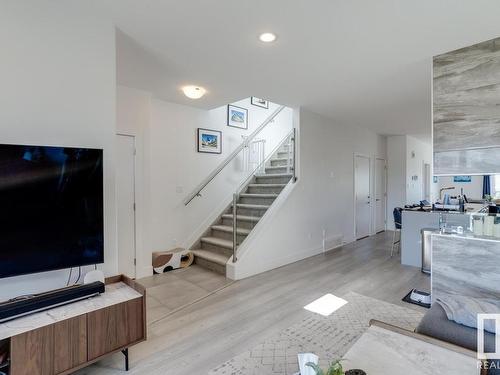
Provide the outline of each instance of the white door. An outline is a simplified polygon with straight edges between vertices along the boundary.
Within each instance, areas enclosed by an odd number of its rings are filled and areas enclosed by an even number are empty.
[[[117,222],[118,244],[118,262],[119,272],[135,279],[136,273],[135,267],[136,251],[135,226],[135,137],[127,135],[117,135],[116,150],[116,183],[117,205]]]
[[[355,165],[355,226],[356,240],[370,235],[371,220],[370,187],[370,158],[363,156],[356,155],[354,163]]]
[[[386,230],[386,183],[387,179],[386,170],[386,161],[383,159],[378,159],[378,157],[375,161],[375,228],[375,232],[380,232]]]

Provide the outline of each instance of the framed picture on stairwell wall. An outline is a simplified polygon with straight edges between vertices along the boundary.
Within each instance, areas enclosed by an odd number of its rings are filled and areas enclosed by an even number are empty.
[[[233,127],[244,129],[248,129],[248,110],[244,108],[239,107],[232,105],[228,105],[227,112],[227,125]]]
[[[269,101],[261,98],[251,96],[251,103],[252,105],[267,109],[269,109]]]
[[[208,129],[198,128],[197,131],[197,152],[204,153],[221,154],[222,150],[222,132],[220,131],[212,130]]]

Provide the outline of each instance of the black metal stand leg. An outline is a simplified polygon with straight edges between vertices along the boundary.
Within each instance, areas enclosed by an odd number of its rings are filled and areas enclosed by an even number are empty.
[[[125,370],[128,371],[129,371],[129,357],[128,348],[125,349],[121,351],[122,353],[125,357]]]

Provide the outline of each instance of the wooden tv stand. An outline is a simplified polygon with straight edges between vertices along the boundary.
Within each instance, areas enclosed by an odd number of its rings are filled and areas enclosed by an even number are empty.
[[[10,348],[10,364],[7,375],[45,375],[68,374],[87,366],[110,354],[121,351],[125,356],[125,367],[128,371],[128,348],[146,339],[146,318],[145,289],[126,276],[122,275],[106,279],[106,292],[101,295],[77,302],[36,313],[0,324],[0,342]]]

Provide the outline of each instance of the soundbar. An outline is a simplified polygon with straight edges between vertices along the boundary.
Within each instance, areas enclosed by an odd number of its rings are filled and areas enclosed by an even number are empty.
[[[72,286],[43,293],[35,295],[21,297],[10,300],[6,302],[0,303],[0,323],[4,322],[27,315],[88,298],[98,295],[105,292],[105,287],[104,283],[98,281],[92,283]]]

